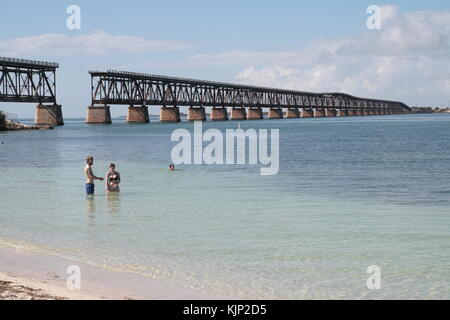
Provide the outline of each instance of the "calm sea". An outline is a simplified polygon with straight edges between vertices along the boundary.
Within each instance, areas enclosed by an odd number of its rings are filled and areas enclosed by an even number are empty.
[[[80,120],[66,119],[66,126],[49,131],[0,133],[0,237],[2,245],[13,244],[118,270],[167,279],[182,286],[200,288],[244,298],[365,298],[369,299],[392,298],[450,299],[450,115],[404,115],[345,118],[303,119],[240,122],[241,129],[280,128],[280,173],[274,176],[260,176],[258,166],[228,166],[184,165],[169,174],[170,152],[175,143],[170,141],[171,132],[178,127],[193,128],[191,123],[163,124],[154,121],[146,125],[129,125],[118,119],[111,126],[87,126]],[[85,196],[83,170],[85,156],[95,155],[94,173],[104,176],[110,162],[115,162],[123,180],[120,195],[107,196],[101,183],[97,183],[97,192],[93,200]],[[367,289],[367,268],[374,265],[381,269],[381,290]],[[237,128],[237,122],[205,122],[203,128]]]

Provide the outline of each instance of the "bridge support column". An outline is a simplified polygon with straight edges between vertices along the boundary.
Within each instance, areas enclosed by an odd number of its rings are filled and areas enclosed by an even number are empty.
[[[181,121],[180,116],[179,107],[170,107],[162,106],[160,110],[160,122],[168,123],[175,122],[179,122]]]
[[[88,106],[86,121],[87,124],[111,124],[110,106]]]
[[[127,122],[130,123],[150,123],[149,118],[148,107],[146,106],[142,106],[138,107],[130,106],[128,109]]]
[[[285,118],[299,118],[300,116],[299,109],[295,108],[288,108],[286,111]]]
[[[303,108],[302,108],[300,112],[300,117],[303,118],[309,118],[314,116],[314,111],[313,109]]]
[[[247,118],[247,116],[245,108],[241,107],[233,107],[231,111],[231,120],[246,120]]]
[[[263,113],[261,108],[257,107],[258,108],[252,107],[250,107],[247,111],[247,120],[262,120],[263,118]]]
[[[64,125],[61,107],[60,105],[45,105],[39,104],[36,106],[35,119],[35,124],[39,126],[39,125],[58,126]]]
[[[320,108],[315,108],[314,111],[314,117],[325,117],[325,110]]]
[[[224,121],[228,120],[228,117],[227,108],[224,107],[222,108],[213,107],[211,110],[210,119],[212,121]]]
[[[335,109],[325,109],[325,117],[336,117],[337,115],[337,113]]]
[[[349,115],[349,110],[345,109],[339,109],[337,115],[339,117],[349,116],[350,114]]]
[[[196,107],[190,107],[188,110],[187,120],[190,121],[206,121],[206,114],[205,109],[204,107],[200,107],[194,108]]]
[[[270,108],[268,114],[268,119],[282,119],[283,117],[283,112],[281,108]]]

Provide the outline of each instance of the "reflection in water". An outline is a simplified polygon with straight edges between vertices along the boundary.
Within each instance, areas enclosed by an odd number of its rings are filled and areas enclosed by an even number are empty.
[[[118,192],[107,192],[107,197],[106,195],[108,212],[109,213],[113,214],[118,212],[120,208],[120,193]]]
[[[89,220],[89,224],[91,224],[91,221],[94,217],[95,211],[96,213],[96,208],[95,199],[94,195],[87,195],[86,197],[85,204],[86,202],[86,207],[85,211],[87,216]]]

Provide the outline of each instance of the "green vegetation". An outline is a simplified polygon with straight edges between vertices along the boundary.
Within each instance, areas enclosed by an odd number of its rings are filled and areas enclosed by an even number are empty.
[[[6,121],[6,116],[1,110],[0,112],[0,130],[5,130],[6,128],[5,119]]]

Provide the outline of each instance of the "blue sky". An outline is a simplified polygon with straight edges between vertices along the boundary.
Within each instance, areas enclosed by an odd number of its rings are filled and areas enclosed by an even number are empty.
[[[56,61],[62,66],[58,71],[58,97],[66,117],[83,116],[90,97],[88,69],[117,69],[222,81],[229,81],[315,91],[339,90],[357,95],[400,100],[410,104],[446,106],[450,98],[449,66],[450,32],[450,2],[446,0],[434,1],[315,1],[123,1],[17,1],[2,3],[2,18],[0,22],[0,56]],[[369,5],[386,6],[386,22],[380,31],[369,31],[366,26],[367,15],[366,10]],[[66,29],[66,8],[73,4],[81,7],[81,30]],[[0,104],[0,109],[18,114],[22,117],[30,117],[35,113],[32,105]],[[125,107],[113,107],[113,114],[125,114]]]

